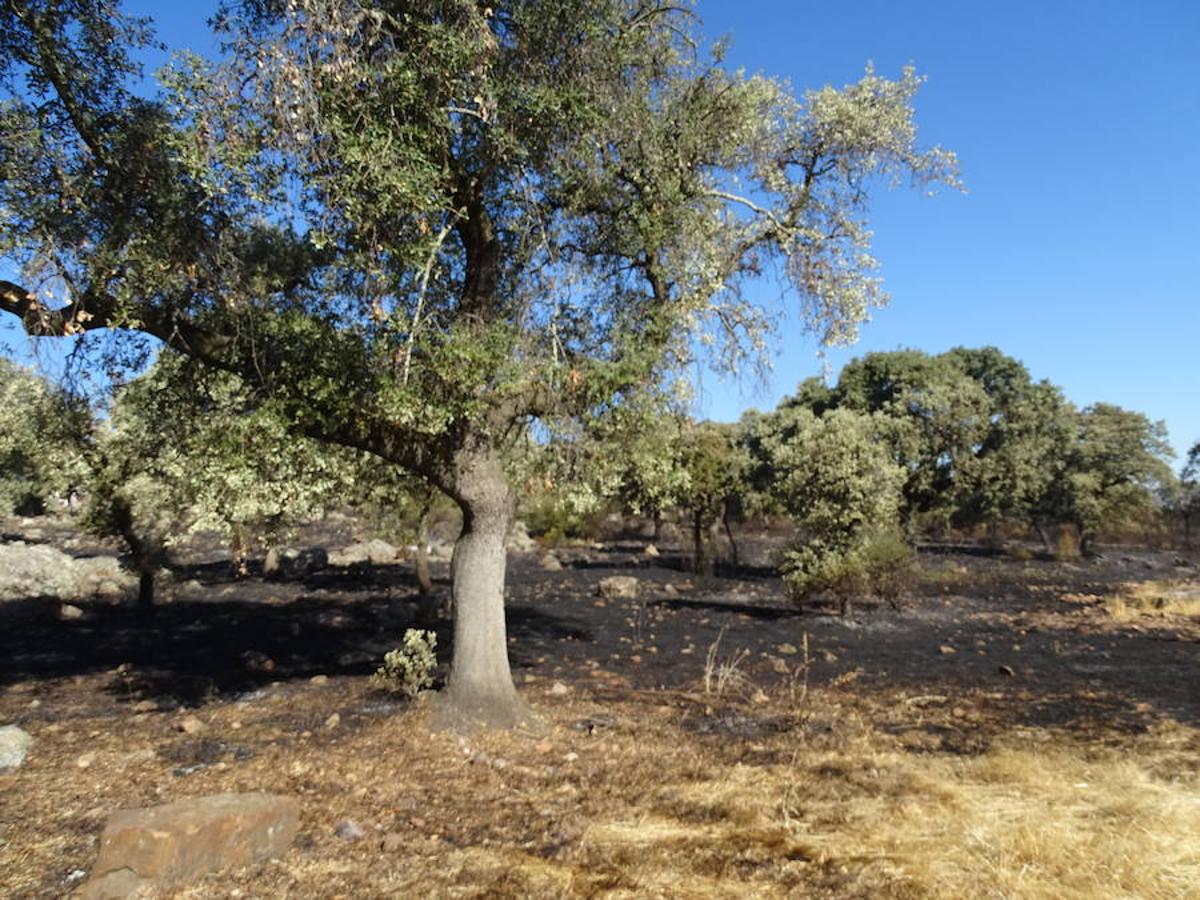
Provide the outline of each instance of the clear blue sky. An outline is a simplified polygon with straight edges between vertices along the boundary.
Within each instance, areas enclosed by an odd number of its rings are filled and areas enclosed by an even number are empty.
[[[828,355],[834,373],[853,355],[906,346],[937,353],[956,345],[994,345],[1025,362],[1035,377],[1057,382],[1075,403],[1113,402],[1166,421],[1180,453],[1200,438],[1200,224],[1200,74],[1200,3],[1190,0],[1007,2],[859,0],[853,3],[703,0],[698,5],[710,33],[732,35],[732,64],[788,77],[797,89],[851,82],[871,59],[881,74],[894,76],[910,61],[929,79],[917,100],[921,136],[958,152],[969,194],[942,193],[932,200],[907,190],[876,193],[873,216],[876,252],[892,303],[864,327],[858,345]],[[800,338],[794,327],[782,336],[772,383],[766,391],[724,385],[705,375],[706,412],[714,418],[734,419],[745,406],[770,407],[802,378],[821,372],[813,343]]]
[[[1080,0],[981,2],[866,0],[838,4],[774,0],[699,0],[697,8],[711,36],[731,35],[730,64],[788,78],[796,89],[856,81],[869,59],[883,75],[894,76],[910,61],[929,79],[917,101],[922,138],[958,152],[969,194],[942,193],[932,200],[910,190],[879,191],[873,204],[875,249],[892,303],[865,326],[857,346],[828,354],[834,373],[851,357],[869,351],[912,347],[936,353],[957,345],[995,345],[1026,363],[1036,378],[1049,378],[1080,405],[1103,400],[1165,420],[1180,453],[1200,438],[1200,353],[1200,294],[1196,270],[1200,260],[1200,179],[1200,79],[1195,70],[1200,40],[1200,3],[1195,0]],[[785,322],[770,383],[724,383],[702,374],[702,414],[729,421],[750,405],[769,409],[801,379],[822,371],[815,344]],[[128,8],[156,18],[161,38],[171,47],[209,50],[208,4],[172,4],[139,0]]]

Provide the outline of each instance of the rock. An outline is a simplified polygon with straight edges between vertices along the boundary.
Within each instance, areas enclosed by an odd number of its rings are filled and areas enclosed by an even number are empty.
[[[82,888],[82,900],[127,896],[135,890],[191,880],[209,872],[240,866],[280,855],[288,849],[298,829],[299,805],[294,798],[265,794],[224,794],[179,801],[151,808],[119,810],[111,814],[100,839],[100,849],[91,880]]]
[[[330,555],[324,548],[316,547],[302,550],[291,548],[273,548],[268,551],[264,564],[264,574],[268,577],[303,577],[326,568],[330,563]],[[369,561],[370,554],[368,549],[366,558],[355,561]]]
[[[1015,677],[1015,672],[1010,666],[1006,665],[1001,665],[998,669],[999,674],[1008,677]]]
[[[571,689],[566,685],[561,682],[555,682],[553,686],[550,689],[550,694],[554,696],[563,696],[569,694]]]
[[[375,565],[392,563],[397,559],[398,551],[394,546],[380,539],[374,539],[367,542],[354,544],[341,550],[332,551],[327,554],[326,558],[329,565],[346,567],[357,564],[368,563]]]
[[[94,764],[97,754],[90,752],[82,754],[76,758],[75,763],[76,767],[82,770],[89,768]]]
[[[540,565],[543,570],[554,572],[562,571],[563,566],[560,560],[552,553],[548,553],[543,556],[540,561]]]
[[[388,832],[382,839],[380,845],[381,850],[388,853],[395,853],[404,849],[408,843],[406,836],[401,833],[395,832]]]
[[[678,589],[672,584],[668,583],[662,586],[662,592],[665,596],[674,597],[678,595]]]
[[[84,614],[82,609],[77,606],[70,604],[63,604],[59,611],[59,618],[68,621],[81,619]]]
[[[337,837],[347,841],[357,841],[365,837],[365,832],[362,827],[354,819],[342,819],[334,828],[334,832]]]
[[[952,655],[956,653],[956,649],[952,646],[948,645],[941,645],[939,648],[939,653],[943,655]]]
[[[322,674],[312,676],[309,680],[311,685],[319,686],[326,685],[329,681],[329,676]]]
[[[792,643],[785,643],[777,646],[776,649],[779,654],[784,655],[794,655],[798,653],[798,649]]]
[[[508,549],[525,553],[532,552],[537,549],[537,543],[529,534],[526,524],[521,520],[514,520],[509,530],[507,541]]]
[[[608,599],[635,599],[638,593],[639,581],[635,576],[609,576],[599,582],[597,591],[599,595]]]
[[[430,560],[441,561],[450,561],[453,554],[454,541],[450,540],[432,539],[428,545],[428,555]]]
[[[341,721],[340,714],[334,711],[324,722],[324,726],[327,730],[331,730],[335,729],[339,726]]]
[[[194,735],[198,734],[206,729],[205,723],[196,716],[187,716],[176,724],[176,728],[180,731],[188,735]]]
[[[132,706],[132,710],[136,713],[148,713],[158,711],[159,705],[157,701],[149,700],[142,700]]]
[[[657,547],[653,544],[648,544],[643,551],[644,555],[652,558],[660,556],[660,553]]]
[[[0,771],[19,767],[24,761],[33,742],[32,736],[20,728],[14,725],[0,727]]]

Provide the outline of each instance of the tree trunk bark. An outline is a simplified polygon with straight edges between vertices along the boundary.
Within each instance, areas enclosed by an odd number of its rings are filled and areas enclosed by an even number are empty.
[[[147,616],[153,613],[155,609],[155,573],[151,571],[141,571],[139,575],[139,589],[137,603],[138,613],[143,616]]]
[[[731,561],[734,568],[740,568],[739,552],[738,547],[731,525],[731,520],[730,502],[725,502],[722,506],[722,513],[721,517],[725,532],[731,548]]]
[[[705,575],[712,574],[713,568],[711,559],[709,555],[705,535],[704,518],[700,511],[694,511],[692,516],[693,558],[693,570],[696,574]]]
[[[416,544],[415,575],[418,585],[419,592],[422,597],[427,597],[432,594],[433,586],[429,564],[429,521],[433,505],[432,494],[421,507]]]
[[[508,656],[504,600],[506,564],[506,538],[512,515],[512,499],[498,454],[491,450],[461,451],[455,462],[454,498],[463,511],[463,529],[455,545],[451,566],[454,615],[454,643],[450,677],[435,705],[434,728],[468,731],[481,727],[510,728],[529,720],[533,714],[514,688]]]
[[[1055,549],[1045,526],[1040,522],[1033,522],[1034,528],[1042,543],[1044,551],[1049,555],[1054,555]]]

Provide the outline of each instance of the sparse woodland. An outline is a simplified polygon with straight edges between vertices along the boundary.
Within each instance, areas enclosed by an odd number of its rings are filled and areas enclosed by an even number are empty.
[[[33,735],[28,762],[0,763],[0,895],[56,897],[84,886],[108,812],[181,798],[260,791],[299,798],[299,835],[289,851],[156,888],[180,896],[1191,896],[1200,890],[1200,697],[1193,686],[1200,634],[1200,442],[1176,465],[1163,423],[1105,401],[1081,407],[996,346],[864,353],[828,380],[807,379],[775,407],[725,424],[695,418],[686,373],[700,363],[734,374],[766,360],[779,310],[757,305],[750,287],[768,268],[783,274],[786,302],[823,344],[846,344],[885,297],[870,250],[869,192],[884,184],[960,188],[955,154],[917,141],[915,69],[799,93],[779,79],[729,70],[687,6],[625,0],[230,3],[214,13],[221,55],[178,54],[149,89],[136,81],[154,29],[112,0],[7,0],[0,20],[0,310],[67,362],[57,383],[10,356],[0,366],[0,723]],[[120,576],[95,565],[68,590],[64,578],[94,558],[119,559]]]

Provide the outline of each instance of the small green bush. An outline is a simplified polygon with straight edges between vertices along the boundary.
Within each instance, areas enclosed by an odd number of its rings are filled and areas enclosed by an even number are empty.
[[[436,636],[431,630],[407,629],[402,645],[384,656],[383,664],[375,673],[372,680],[377,687],[403,694],[413,700],[421,691],[433,686],[432,676],[437,664],[436,653]]]
[[[875,596],[893,600],[908,587],[912,580],[914,565],[914,552],[897,530],[884,529],[864,532],[847,542],[839,545],[821,541],[811,541],[785,553],[781,569],[786,588],[794,601],[799,602],[815,594],[831,594],[844,600],[857,595]]]

